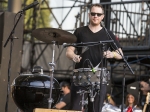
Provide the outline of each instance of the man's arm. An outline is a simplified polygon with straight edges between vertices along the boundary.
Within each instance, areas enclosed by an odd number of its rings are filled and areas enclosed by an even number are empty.
[[[55,105],[56,110],[57,109],[60,109],[66,106],[66,103],[62,101],[58,103]]]
[[[108,103],[109,103],[114,106],[116,106],[116,105],[112,98],[110,94],[107,94]]]
[[[70,59],[77,63],[80,62],[81,58],[80,56],[75,54],[75,47],[70,46],[70,47],[67,48],[66,52],[66,56]]]

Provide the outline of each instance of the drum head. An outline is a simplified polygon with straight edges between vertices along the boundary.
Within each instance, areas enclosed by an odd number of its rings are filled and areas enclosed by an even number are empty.
[[[19,76],[13,81],[12,86],[12,96],[15,103],[18,107],[19,108],[25,112],[33,112],[33,109],[36,108],[48,108],[48,100],[50,96],[49,94],[50,92],[50,77],[46,75],[39,75],[27,74],[25,75],[21,75]],[[58,102],[60,95],[60,87],[58,82],[54,77],[53,81],[52,90],[52,97],[53,101],[51,107],[52,107]]]

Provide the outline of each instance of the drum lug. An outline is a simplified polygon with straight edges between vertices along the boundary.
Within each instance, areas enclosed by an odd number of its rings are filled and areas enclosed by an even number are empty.
[[[110,73],[111,72],[107,71],[107,79],[110,80]]]
[[[100,74],[97,74],[97,78],[100,79]]]
[[[87,79],[90,79],[91,77],[91,75],[89,75],[88,74]]]

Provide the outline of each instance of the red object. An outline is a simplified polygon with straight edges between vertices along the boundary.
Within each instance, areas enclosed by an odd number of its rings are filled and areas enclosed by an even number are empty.
[[[116,40],[119,41],[119,37],[120,36],[116,35]]]
[[[125,112],[132,112],[132,107],[128,107],[128,110]]]

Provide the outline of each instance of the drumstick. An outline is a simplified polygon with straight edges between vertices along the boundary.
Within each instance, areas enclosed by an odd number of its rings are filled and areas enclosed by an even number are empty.
[[[82,51],[80,55],[79,56],[79,57],[83,56],[81,55],[88,50],[89,50],[89,47],[85,46],[86,47],[82,47]]]

